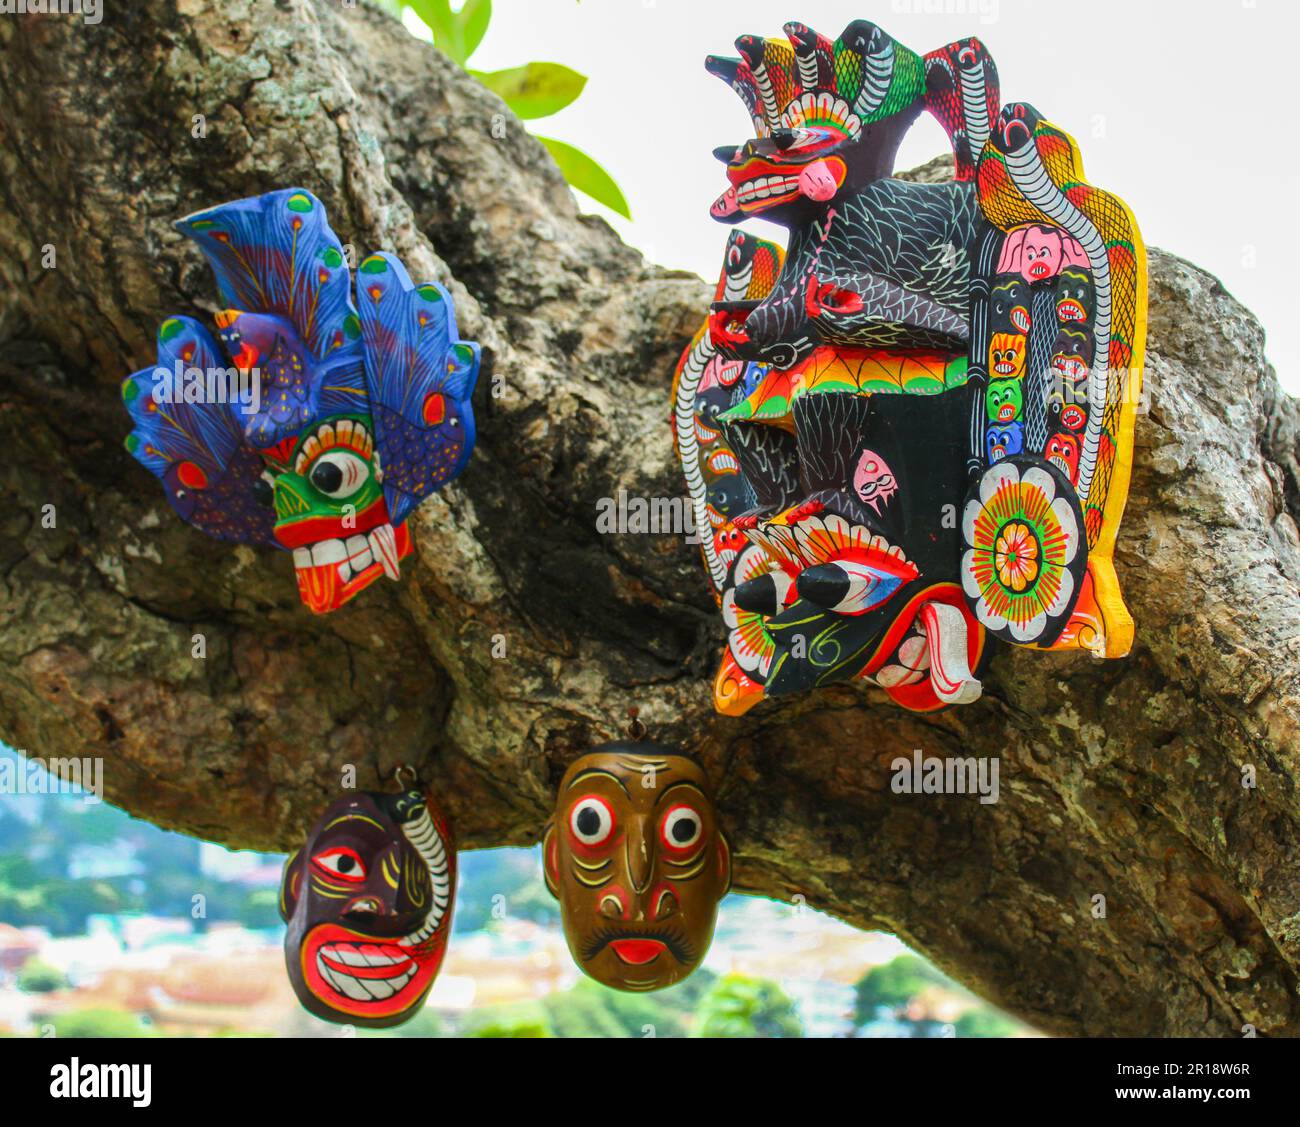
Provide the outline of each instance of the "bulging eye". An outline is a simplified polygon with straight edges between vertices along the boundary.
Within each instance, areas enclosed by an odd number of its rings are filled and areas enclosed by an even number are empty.
[[[672,808],[665,814],[661,829],[662,838],[666,847],[675,850],[689,849],[699,842],[702,831],[702,819],[696,810],[689,806],[681,805]]]
[[[338,847],[315,855],[312,859],[314,864],[327,874],[351,882],[358,883],[364,880],[366,875],[365,866],[358,854],[350,848]]]
[[[612,809],[604,799],[593,795],[579,800],[571,810],[569,818],[570,830],[575,840],[585,846],[594,847],[606,844],[612,836],[615,826],[615,819]]]
[[[274,476],[269,472],[265,470],[253,484],[253,492],[254,498],[258,504],[269,507],[273,504],[274,492]]]
[[[349,497],[359,491],[369,479],[370,471],[366,462],[355,454],[340,450],[323,453],[313,464],[307,475],[313,487],[324,495],[338,499]]]

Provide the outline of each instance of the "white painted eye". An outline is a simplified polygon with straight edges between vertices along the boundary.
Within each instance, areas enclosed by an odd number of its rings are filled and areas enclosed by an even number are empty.
[[[574,839],[583,845],[590,847],[600,846],[608,842],[614,831],[615,821],[612,809],[604,799],[593,795],[579,800],[572,808],[569,818],[570,829]]]
[[[675,850],[689,849],[699,841],[702,831],[702,820],[698,812],[689,806],[682,805],[671,808],[663,819],[662,828],[663,843],[669,848]]]
[[[370,471],[366,462],[356,455],[345,451],[338,450],[327,452],[318,457],[307,474],[308,479],[316,490],[329,497],[339,499],[350,497],[359,491],[369,479]]]

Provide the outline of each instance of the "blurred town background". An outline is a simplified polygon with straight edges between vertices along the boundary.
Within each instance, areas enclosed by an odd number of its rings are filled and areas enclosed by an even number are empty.
[[[232,851],[138,821],[110,805],[73,794],[0,794],[0,1036],[340,1036],[351,1032],[309,1016],[297,1003],[285,974],[277,899],[282,856]],[[449,954],[423,1012],[396,1031],[355,1031],[358,1036],[517,1036],[964,1037],[1033,1036],[1032,1031],[973,997],[889,935],[862,932],[803,906],[732,894],[723,904],[713,948],[703,968],[685,983],[654,995],[623,995],[581,977],[565,948],[556,905],[543,886],[538,849],[499,849],[460,853],[461,876]],[[0,747],[19,773],[27,770],[17,753]]]

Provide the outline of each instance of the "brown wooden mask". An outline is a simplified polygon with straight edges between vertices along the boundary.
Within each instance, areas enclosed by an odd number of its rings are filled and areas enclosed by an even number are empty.
[[[713,937],[718,903],[731,884],[730,849],[720,827],[704,773],[696,762],[661,744],[615,742],[598,747],[572,764],[562,780],[542,848],[547,886],[559,900],[565,937],[574,959],[585,973],[608,987],[637,992],[660,989],[686,978],[704,958]]]
[[[417,789],[395,794],[357,792],[331,804],[314,826],[304,846],[288,859],[282,880],[280,912],[288,924],[285,946],[287,968],[295,993],[306,1010],[325,1020],[368,1027],[386,1027],[402,1023],[420,1010],[441,964],[449,935],[456,876],[455,854],[447,823],[432,799]]]

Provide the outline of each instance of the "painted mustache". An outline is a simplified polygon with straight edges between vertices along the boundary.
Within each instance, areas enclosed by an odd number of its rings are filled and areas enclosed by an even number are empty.
[[[622,927],[606,927],[599,930],[588,939],[583,949],[583,960],[589,962],[611,945],[622,944],[636,945],[645,944],[660,944],[679,964],[690,965],[696,961],[696,953],[693,946],[682,932],[675,928],[630,929]],[[633,963],[649,961],[660,952],[656,951],[648,958],[633,957],[629,959],[615,947],[615,953],[625,960]]]

